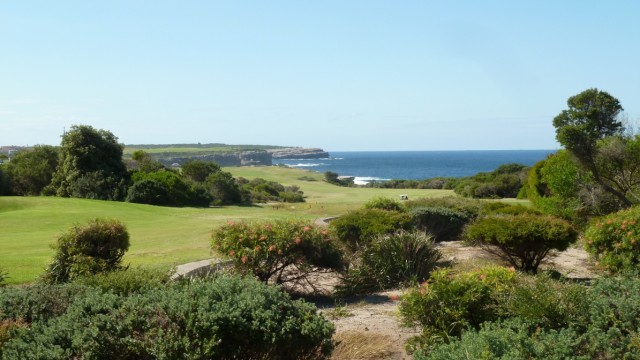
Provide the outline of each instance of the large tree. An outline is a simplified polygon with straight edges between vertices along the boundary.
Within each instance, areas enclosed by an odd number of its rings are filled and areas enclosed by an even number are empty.
[[[10,180],[12,193],[16,195],[40,195],[45,187],[47,187],[51,182],[53,175],[57,168],[59,152],[57,147],[43,145],[38,145],[31,149],[21,151],[14,156],[10,162],[6,164],[6,169]]]
[[[122,200],[126,194],[127,180],[127,170],[122,158],[123,146],[117,142],[117,138],[109,131],[98,129],[85,125],[73,125],[70,130],[62,136],[59,165],[52,182],[58,196],[89,198],[107,200]]]
[[[625,207],[632,206],[632,202],[619,187],[609,179],[604,177],[597,161],[599,144],[603,139],[613,136],[623,136],[624,126],[619,116],[624,109],[617,99],[606,92],[591,88],[571,97],[567,101],[568,109],[564,110],[554,118],[553,123],[556,129],[556,138],[578,161],[590,174],[595,182],[607,192],[613,194]]]

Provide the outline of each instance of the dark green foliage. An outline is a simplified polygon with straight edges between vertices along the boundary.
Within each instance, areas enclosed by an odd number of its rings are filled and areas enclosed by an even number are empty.
[[[450,189],[451,185],[449,184],[458,180],[454,178],[429,178],[431,179],[417,180],[394,179],[383,181],[371,181],[366,184],[365,187],[378,188],[405,189]]]
[[[586,250],[601,263],[600,264],[612,272],[617,272],[625,270],[637,270],[640,263],[640,207],[637,206],[630,209],[621,211],[598,219],[595,219],[585,232],[584,237]]]
[[[450,186],[453,186],[454,191],[458,194],[466,197],[477,198],[516,198],[524,183],[528,169],[525,165],[515,164],[506,164],[489,173],[479,173],[473,176],[450,181]]]
[[[472,358],[505,359],[634,359],[640,358],[640,280],[637,272],[615,277],[606,277],[596,280],[590,288],[554,281],[546,277],[520,277],[498,300],[495,307],[500,314],[501,321],[484,323],[479,331],[470,329],[462,334],[460,338],[450,338],[450,343],[433,346],[434,342],[423,341],[421,348],[415,355],[415,359],[467,359]],[[429,309],[425,308],[423,313],[426,317]],[[405,296],[401,308],[409,297]]]
[[[325,359],[332,349],[331,337],[334,331],[333,325],[317,313],[314,306],[301,301],[293,301],[278,288],[265,286],[252,279],[226,276],[220,276],[209,280],[181,283],[145,291],[133,296],[124,296],[89,288],[81,295],[77,295],[62,314],[47,321],[34,321],[28,329],[18,329],[12,339],[5,343],[1,351],[4,359],[60,359],[79,358],[102,359]]]
[[[236,181],[229,172],[220,171],[209,175],[206,179],[203,185],[213,198],[213,203],[217,205],[240,203],[242,201],[242,197],[240,189]]]
[[[71,130],[63,135],[60,151],[59,164],[52,180],[52,185],[58,196],[88,198],[106,200],[121,200],[125,198],[128,179],[126,167],[122,160],[123,146],[117,142],[117,138],[110,132],[105,130],[97,130],[90,126],[82,125],[73,125]]]
[[[402,212],[406,209],[398,201],[388,198],[382,197],[378,197],[370,200],[364,204],[364,208],[369,209],[377,209],[391,211],[397,211]]]
[[[484,206],[484,203],[478,200],[465,198],[456,196],[446,196],[448,197],[421,198],[404,202],[406,208],[410,210],[415,208],[426,207],[441,207],[449,209],[456,212],[462,213],[471,218],[477,217],[481,212]]]
[[[169,193],[170,191],[166,185],[158,181],[150,179],[144,179],[133,184],[129,189],[125,201],[128,202],[145,204],[156,205],[170,205]]]
[[[417,229],[433,236],[434,240],[438,242],[456,240],[461,233],[465,225],[473,219],[464,212],[460,212],[444,207],[420,207],[410,210],[413,226]]]
[[[181,173],[185,178],[195,182],[201,183],[205,182],[208,176],[221,171],[221,169],[219,165],[213,162],[201,160],[194,160],[196,159],[188,161],[181,166]]]
[[[245,202],[264,203],[271,201],[286,202],[304,202],[303,192],[296,186],[285,186],[279,183],[273,181],[269,181],[261,178],[255,178],[250,181],[241,177],[236,180],[245,196]]]
[[[134,185],[130,187],[127,196],[127,201],[155,205],[184,206],[208,206],[211,201],[211,196],[207,194],[205,190],[198,190],[201,188],[185,181],[179,173],[171,170],[161,170],[154,172],[146,173],[138,171],[133,173],[132,178]]]
[[[10,195],[11,193],[11,188],[9,175],[6,172],[5,167],[4,165],[0,165],[0,196],[6,195]]]
[[[428,352],[419,349],[414,355],[414,360],[456,360],[481,359],[514,360],[547,359],[560,360],[578,359],[589,360],[587,356],[577,356],[575,351],[580,346],[580,341],[574,329],[550,330],[541,330],[531,323],[521,319],[515,318],[503,322],[485,323],[479,331],[469,331],[464,333],[459,340],[455,340],[448,344],[443,344]]]
[[[6,319],[21,320],[28,323],[41,322],[45,323],[51,319],[64,314],[69,306],[79,294],[83,294],[88,290],[84,287],[73,284],[57,284],[53,285],[43,284],[36,284],[31,286],[21,287],[7,287],[0,289],[0,319]]]
[[[165,271],[144,269],[145,268],[128,268],[109,272],[89,275],[76,278],[73,283],[100,289],[104,292],[112,292],[118,295],[129,295],[144,292],[153,288],[161,288],[169,285],[170,278],[170,274]]]
[[[388,235],[379,235],[363,248],[358,255],[359,259],[355,267],[350,268],[338,290],[342,295],[364,294],[420,283],[427,279],[441,256],[440,252],[436,249],[434,241],[429,237],[421,233],[413,232],[399,232]]]
[[[330,227],[332,228],[339,240],[343,242],[351,251],[355,251],[369,242],[374,237],[381,234],[390,234],[400,230],[409,230],[411,227],[411,217],[406,213],[394,211],[386,211],[378,209],[362,209],[348,212],[348,213],[330,222]]]
[[[107,272],[117,270],[122,268],[121,264],[122,258],[129,247],[129,235],[124,225],[117,220],[113,220],[96,218],[83,226],[77,224],[66,233],[60,236],[54,248],[56,252],[53,260],[45,272],[43,279],[50,283],[60,283],[69,281],[81,276]]]
[[[464,236],[465,240],[472,245],[482,246],[488,251],[500,257],[518,269],[528,272],[536,272],[539,265],[552,249],[562,251],[577,240],[578,233],[568,222],[554,217],[525,214],[512,216],[506,215],[491,216],[482,218],[466,228]]]
[[[495,201],[497,202],[487,202],[483,204],[482,213],[484,215],[510,215],[531,214],[542,215],[541,212],[533,208],[521,205],[512,205],[505,203]]]
[[[428,346],[441,342],[448,342],[451,337],[459,336],[468,328],[478,328],[483,322],[499,319],[499,313],[496,307],[502,295],[516,280],[515,273],[504,268],[498,267],[490,267],[467,273],[454,274],[449,270],[439,270],[432,273],[429,281],[411,290],[404,295],[400,307],[400,311],[403,321],[407,325],[420,326],[423,332],[421,342]]]
[[[56,170],[58,163],[59,150],[54,146],[38,145],[31,149],[18,152],[5,166],[7,174],[10,179],[11,189],[11,193],[15,195],[40,195],[45,187],[50,185],[53,175]]]
[[[0,287],[2,287],[6,285],[6,281],[8,278],[9,277],[8,274],[5,270],[0,267]]]
[[[335,185],[342,186],[349,186],[353,185],[353,179],[347,180],[349,179],[340,179],[338,174],[334,172],[328,171],[324,173],[326,183],[327,182]]]
[[[276,284],[306,282],[310,274],[331,270],[341,271],[344,266],[341,252],[326,230],[309,223],[289,221],[277,221],[268,223],[249,224],[242,222],[237,223],[231,222],[216,229],[212,236],[212,248],[220,254],[229,256],[234,262],[235,270],[245,274],[252,274],[264,283],[271,282]]]

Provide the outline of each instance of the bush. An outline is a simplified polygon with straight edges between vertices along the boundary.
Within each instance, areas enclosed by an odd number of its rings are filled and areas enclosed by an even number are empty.
[[[576,351],[580,345],[580,341],[575,331],[569,329],[545,331],[522,319],[515,318],[504,322],[490,323],[484,323],[479,331],[470,331],[463,333],[460,339],[455,339],[450,343],[437,346],[431,351],[427,353],[421,350],[414,353],[414,359],[418,360],[491,359],[517,360],[540,359],[575,359]]]
[[[396,211],[401,212],[405,211],[404,207],[398,201],[388,198],[382,197],[378,197],[370,200],[364,204],[364,208],[369,209],[377,209],[389,211]]]
[[[49,320],[32,323],[29,329],[18,329],[2,350],[4,359],[58,359],[81,358],[105,359],[325,359],[332,347],[333,325],[316,312],[315,307],[302,301],[294,301],[278,288],[265,286],[252,279],[224,276],[220,276],[209,280],[179,283],[166,288],[154,289],[129,297],[89,289],[83,296],[77,296],[62,315]]]
[[[561,219],[545,216],[524,214],[512,216],[493,216],[482,218],[467,227],[464,236],[465,240],[472,245],[480,245],[486,250],[498,256],[520,270],[535,273],[542,260],[548,255],[551,250],[566,250],[568,246],[577,240],[578,233],[569,223]]]
[[[311,273],[333,270],[339,271],[343,269],[342,253],[333,241],[326,230],[311,224],[303,222],[285,221],[277,221],[270,223],[249,224],[242,222],[236,223],[230,222],[214,231],[212,237],[212,248],[221,254],[229,256],[233,261],[236,269],[242,273],[255,275],[259,280],[266,283],[271,281],[277,284],[302,282],[306,282]]]
[[[135,183],[129,188],[125,201],[128,202],[145,204],[156,205],[170,205],[169,194],[169,189],[163,184],[155,180],[150,179],[146,179]]]
[[[513,215],[528,214],[543,215],[540,211],[526,206],[520,205],[511,205],[506,203],[500,202],[485,202],[483,206],[481,213],[485,215]]]
[[[586,250],[599,261],[601,265],[613,272],[630,269],[637,269],[640,262],[640,207],[636,207],[631,209],[621,211],[595,220],[587,229],[584,236]]]
[[[343,284],[339,287],[338,292],[345,295],[358,294],[363,294],[409,285],[426,280],[441,256],[440,252],[435,248],[435,244],[431,237],[415,232],[400,232],[389,235],[380,235],[374,238],[362,251],[357,266],[350,269],[345,278]]]
[[[140,268],[128,268],[106,273],[101,273],[77,278],[74,282],[76,284],[98,288],[105,292],[112,292],[119,295],[128,295],[136,293],[140,293],[152,288],[160,288],[168,285],[170,278],[170,272]]]
[[[8,275],[6,271],[4,271],[1,267],[0,269],[0,287],[2,287],[6,285],[6,280],[8,279]]]
[[[421,207],[412,209],[411,216],[414,227],[434,237],[435,242],[456,240],[461,233],[465,225],[472,220],[467,214],[443,207]]]
[[[409,230],[411,227],[411,219],[408,214],[395,211],[387,211],[376,209],[363,209],[352,211],[330,222],[330,226],[334,231],[340,241],[344,243],[351,251],[356,251],[361,247],[370,242],[373,237],[382,234],[390,234],[400,230]]]
[[[18,321],[23,321],[27,323],[42,322],[46,322],[65,313],[70,305],[78,295],[87,291],[86,288],[72,284],[57,284],[53,285],[41,284],[37,284],[23,288],[17,287],[6,287],[0,290],[0,318]]]
[[[485,203],[478,200],[452,196],[446,196],[448,197],[432,198],[422,198],[414,200],[409,200],[404,203],[409,210],[422,207],[441,207],[449,209],[456,212],[463,213],[470,218],[475,218],[480,214]]]
[[[57,243],[54,247],[56,251],[54,259],[45,272],[44,277],[45,282],[54,283],[67,282],[79,276],[101,273],[117,270],[122,268],[121,264],[122,258],[129,247],[129,235],[124,225],[116,220],[95,218],[86,225],[76,225],[68,232],[60,236]]]
[[[501,267],[488,267],[474,272],[455,274],[448,270],[439,270],[432,273],[429,281],[416,288],[412,289],[404,295],[400,304],[400,312],[405,325],[414,326],[421,326],[423,332],[421,341],[428,345],[448,341],[451,336],[459,336],[466,328],[477,328],[484,322],[498,319],[499,315],[496,309],[500,293],[504,293],[515,281],[515,273]]]

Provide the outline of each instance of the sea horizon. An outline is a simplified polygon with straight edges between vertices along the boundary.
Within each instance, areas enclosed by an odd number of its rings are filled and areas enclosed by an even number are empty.
[[[371,181],[385,181],[396,179],[418,180],[441,177],[462,177],[474,175],[478,173],[492,171],[504,164],[515,163],[530,166],[552,154],[558,151],[557,149],[541,149],[539,150],[426,150],[422,151],[412,150],[388,151],[327,151],[331,157],[316,159],[284,159],[274,160],[274,164],[309,170],[322,173],[328,171],[334,172],[341,176],[348,176],[353,177],[356,184],[363,185]]]

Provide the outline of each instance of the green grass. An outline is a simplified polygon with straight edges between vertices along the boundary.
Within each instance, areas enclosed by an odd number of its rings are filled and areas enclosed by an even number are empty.
[[[168,269],[178,264],[210,258],[209,240],[212,229],[230,220],[256,221],[281,218],[293,218],[313,220],[321,217],[336,216],[357,208],[372,197],[383,196],[399,199],[399,194],[408,194],[410,198],[451,195],[452,191],[434,190],[408,190],[345,188],[332,185],[322,181],[323,175],[307,171],[275,167],[243,167],[239,168],[224,168],[237,176],[248,178],[260,177],[289,185],[298,185],[308,198],[306,203],[278,205],[263,205],[247,207],[235,206],[211,208],[173,208],[116,202],[48,197],[0,197],[0,266],[9,273],[9,283],[23,283],[35,280],[43,271],[53,255],[52,245],[60,234],[64,233],[75,223],[84,223],[91,218],[102,217],[119,219],[127,225],[131,239],[131,246],[124,260],[130,265]],[[314,177],[319,181],[298,180],[303,176]]]

